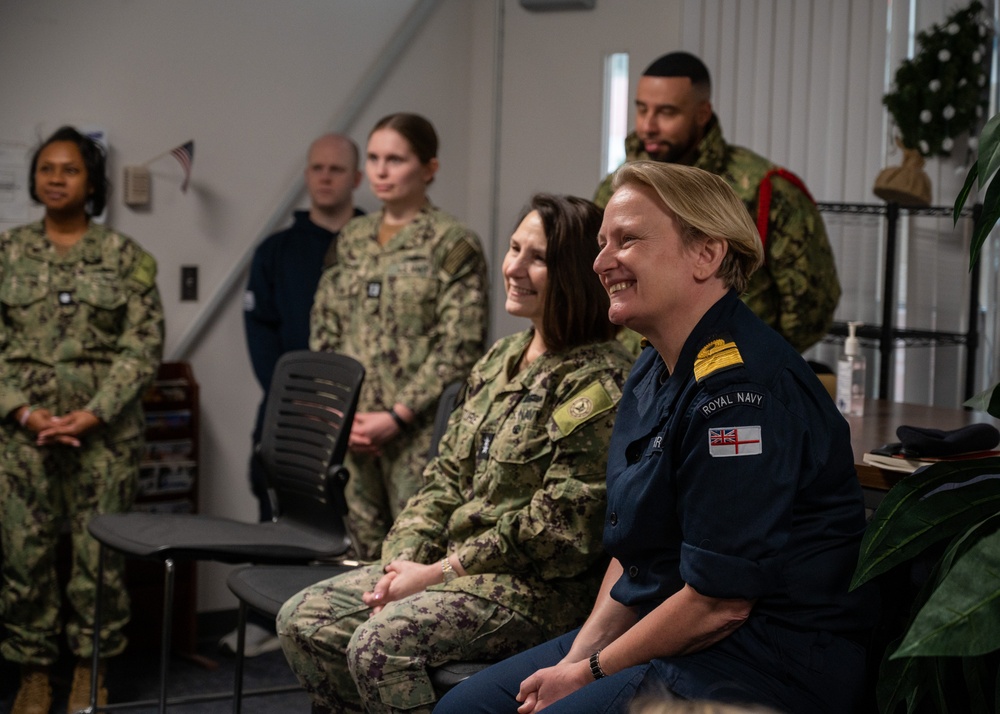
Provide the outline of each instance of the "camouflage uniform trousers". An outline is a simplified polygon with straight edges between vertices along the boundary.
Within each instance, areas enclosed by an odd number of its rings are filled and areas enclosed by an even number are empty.
[[[436,700],[427,669],[455,660],[498,661],[545,641],[549,632],[501,604],[461,592],[427,590],[389,604],[375,617],[361,601],[362,592],[371,590],[383,573],[381,565],[370,565],[312,586],[292,597],[278,614],[277,629],[286,658],[314,701],[334,712],[407,713],[430,713]]]
[[[91,656],[99,544],[85,528],[95,514],[126,511],[134,500],[142,441],[138,438],[109,443],[97,436],[86,437],[81,448],[54,446],[39,448],[34,444],[33,435],[18,427],[5,425],[0,427],[0,538],[3,547],[2,602],[5,625],[10,635],[0,646],[0,653],[6,660],[23,664],[52,665],[59,656],[60,612],[61,599],[56,571],[56,546],[64,524],[69,523],[72,552],[71,569],[65,592],[72,610],[65,625],[69,647],[78,658]],[[129,604],[123,578],[123,558],[109,554],[105,561],[101,651],[109,656],[121,653],[127,643],[121,631],[129,617]]]
[[[358,557],[369,562],[380,558],[382,544],[393,522],[408,500],[424,485],[423,472],[428,462],[428,455],[433,425],[431,420],[421,415],[408,430],[383,446],[379,457],[349,453],[346,460],[349,476],[345,489],[345,497],[348,507],[348,523]]]

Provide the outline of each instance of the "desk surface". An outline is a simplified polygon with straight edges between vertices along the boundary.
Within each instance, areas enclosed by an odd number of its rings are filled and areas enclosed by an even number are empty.
[[[866,399],[864,417],[845,417],[850,424],[852,445],[859,480],[864,487],[882,490],[887,490],[905,474],[881,469],[862,463],[862,454],[884,444],[897,441],[896,428],[901,424],[949,430],[980,422],[991,423],[1000,428],[1000,422],[985,412],[954,408],[911,404],[871,399]]]

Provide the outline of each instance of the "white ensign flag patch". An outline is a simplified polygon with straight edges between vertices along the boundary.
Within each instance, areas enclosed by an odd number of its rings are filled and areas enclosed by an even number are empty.
[[[727,457],[757,455],[762,453],[761,426],[749,426],[710,428],[708,434],[710,456],[715,457]]]

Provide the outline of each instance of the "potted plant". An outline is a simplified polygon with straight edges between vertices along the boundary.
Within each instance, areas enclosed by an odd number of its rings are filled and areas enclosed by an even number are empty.
[[[987,47],[992,33],[985,23],[984,8],[980,0],[974,0],[969,5],[952,13],[944,21],[918,33],[916,39],[918,50],[914,57],[904,60],[896,71],[892,89],[882,99],[896,126],[896,141],[903,153],[903,166],[885,168],[877,178],[872,191],[880,198],[907,206],[928,206],[931,201],[930,179],[923,170],[924,159],[931,156],[950,157],[955,137],[975,129],[981,121],[987,103],[986,90],[989,72]]]
[[[907,476],[889,491],[867,528],[852,588],[878,577],[892,588],[884,597],[893,598],[910,589],[914,606],[902,623],[901,634],[886,646],[876,687],[879,712],[890,713],[904,706],[907,713],[930,711],[972,713],[998,711],[1000,700],[1000,457],[936,463]],[[970,270],[976,265],[984,241],[1000,217],[1000,114],[989,120],[979,137],[978,156],[955,203],[955,221],[977,182],[984,207],[975,226],[970,251]],[[966,403],[1000,418],[1000,385],[996,385]],[[916,568],[923,564],[930,566],[918,588],[908,589]],[[906,606],[897,601],[882,609],[886,613]]]

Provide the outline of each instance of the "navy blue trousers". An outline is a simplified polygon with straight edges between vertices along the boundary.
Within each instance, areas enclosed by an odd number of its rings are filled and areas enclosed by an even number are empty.
[[[732,703],[765,705],[788,714],[824,712],[846,714],[857,710],[864,682],[865,648],[851,640],[823,632],[799,632],[761,618],[752,618],[738,630],[712,647],[691,655],[658,659],[644,665],[638,665],[593,682],[544,710],[548,714],[625,714],[635,695],[665,696]],[[440,700],[433,714],[514,714],[518,705],[515,699],[521,682],[539,669],[554,665],[566,655],[576,635],[577,630],[499,663],[471,677]]]

